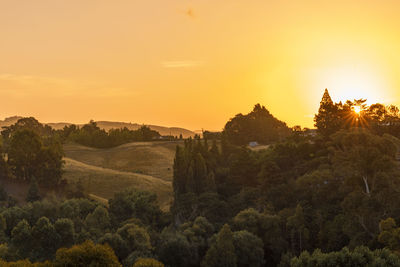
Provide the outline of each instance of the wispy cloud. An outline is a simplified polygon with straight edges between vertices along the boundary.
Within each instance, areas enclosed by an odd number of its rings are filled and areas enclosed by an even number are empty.
[[[183,68],[196,67],[204,64],[203,63],[202,61],[182,60],[184,61],[166,61],[162,62],[162,66],[166,68]]]

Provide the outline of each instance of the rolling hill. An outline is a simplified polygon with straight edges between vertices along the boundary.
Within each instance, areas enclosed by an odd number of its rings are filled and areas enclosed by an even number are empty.
[[[101,149],[91,148],[72,143],[64,145],[65,157],[65,169],[64,178],[70,181],[77,181],[81,179],[87,191],[92,197],[104,202],[108,199],[112,197],[114,193],[131,186],[143,190],[153,192],[157,194],[160,206],[165,210],[169,208],[172,200],[172,177],[173,173],[172,168],[176,145],[181,144],[181,141],[163,141],[161,142],[141,142],[125,144],[117,147],[106,149]]]

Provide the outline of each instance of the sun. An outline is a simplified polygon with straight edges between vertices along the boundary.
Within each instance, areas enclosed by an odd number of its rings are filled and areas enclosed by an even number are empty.
[[[353,106],[353,111],[357,114],[359,115],[361,111],[361,107],[359,106]]]

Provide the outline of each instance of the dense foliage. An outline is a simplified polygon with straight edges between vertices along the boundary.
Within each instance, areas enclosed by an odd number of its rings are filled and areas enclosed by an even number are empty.
[[[31,185],[34,186],[36,182],[43,186],[53,188],[59,185],[61,181],[63,163],[62,158],[64,153],[60,140],[53,129],[47,126],[40,124],[35,118],[23,118],[13,125],[5,128],[1,133],[3,142],[3,146],[0,149],[0,177],[4,179],[15,179],[24,182],[36,181]]]
[[[152,130],[148,127],[143,125],[143,126],[136,130],[130,130],[126,127],[121,129],[112,129],[108,131],[103,130],[97,126],[96,122],[91,121],[87,124],[86,124],[80,128],[75,125],[65,126],[63,130],[59,131],[63,139],[73,141],[83,145],[92,147],[101,148],[107,148],[112,147],[131,142],[140,141],[151,141],[160,137],[160,134],[156,131]]]
[[[245,115],[241,114],[238,114],[227,122],[222,133],[230,143],[237,145],[244,145],[250,142],[257,142],[263,144],[267,144],[281,140],[289,135],[290,131],[284,122],[278,120],[263,106],[257,104],[251,112]]]

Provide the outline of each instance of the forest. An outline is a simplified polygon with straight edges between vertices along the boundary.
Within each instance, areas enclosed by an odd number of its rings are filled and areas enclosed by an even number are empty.
[[[62,179],[63,165],[63,152],[62,143],[68,140],[95,147],[105,147],[131,141],[152,139],[158,135],[145,127],[136,131],[118,130],[106,132],[98,128],[93,122],[79,129],[72,126],[56,131],[39,123],[31,117],[1,131],[0,181],[17,181],[30,184],[25,203],[19,203],[3,188],[0,192],[0,262],[2,266],[73,266],[196,267],[323,266],[400,266],[400,115],[398,107],[379,104],[367,105],[365,99],[334,103],[326,89],[314,119],[316,129],[290,128],[258,103],[249,114],[238,114],[227,122],[222,132],[184,140],[183,146],[177,145],[173,169],[173,202],[169,211],[160,210],[155,193],[128,188],[114,195],[105,205],[90,199],[78,183],[72,186]],[[39,193],[39,188],[54,189],[59,194],[44,197]],[[262,145],[264,149],[253,149],[247,145],[252,142]],[[126,134],[126,138],[112,138]]]

